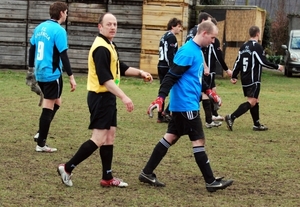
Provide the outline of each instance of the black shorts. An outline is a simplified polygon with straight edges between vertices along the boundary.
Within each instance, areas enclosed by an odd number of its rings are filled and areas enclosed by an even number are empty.
[[[250,86],[244,87],[243,88],[244,96],[247,97],[256,98],[256,100],[259,96],[260,90],[260,83],[256,83],[256,84]]]
[[[169,70],[169,68],[165,67],[166,68],[160,67],[158,67],[158,73],[160,84],[162,83],[163,79],[168,72]]]
[[[89,91],[88,93],[87,100],[89,110],[90,114],[90,124],[88,128],[91,129],[105,129],[109,130],[111,126],[117,126],[117,115],[116,100],[116,96],[113,94],[109,92],[103,93],[97,93]]]
[[[191,111],[187,112],[172,112],[172,118],[168,125],[167,133],[169,133],[174,134],[178,136],[178,138],[184,135],[188,135],[191,141],[195,141],[200,139],[204,139],[204,133],[201,120],[200,117],[200,112],[198,111]]]
[[[204,75],[203,76],[203,77],[205,81],[208,85],[211,90],[212,88],[216,87],[215,80],[215,73],[210,73],[208,76]]]
[[[59,79],[49,82],[38,82],[39,87],[40,87],[42,92],[43,92],[45,100],[46,99],[57,99],[61,97],[63,86],[62,76],[61,75]]]

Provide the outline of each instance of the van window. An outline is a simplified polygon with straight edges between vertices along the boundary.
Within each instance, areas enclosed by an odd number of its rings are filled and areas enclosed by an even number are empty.
[[[300,37],[293,37],[291,43],[291,49],[300,49]]]

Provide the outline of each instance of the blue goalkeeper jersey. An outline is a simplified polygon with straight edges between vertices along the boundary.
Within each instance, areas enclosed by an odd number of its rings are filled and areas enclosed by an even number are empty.
[[[202,52],[200,46],[193,41],[188,41],[179,49],[174,58],[174,63],[179,66],[183,66],[184,67],[189,66],[189,69],[185,71],[175,84],[173,86],[170,92],[170,103],[169,105],[170,111],[175,112],[198,111],[200,107],[200,100],[202,88],[202,78],[204,67],[204,61]],[[170,72],[172,73],[172,68]]]
[[[31,45],[35,46],[35,61],[34,63],[36,80],[42,82],[48,82],[53,81],[57,79],[61,76],[62,70],[62,63],[60,57],[60,53],[67,49],[68,49],[67,38],[67,34],[65,29],[57,22],[53,20],[48,20],[35,27],[33,35],[30,40]]]

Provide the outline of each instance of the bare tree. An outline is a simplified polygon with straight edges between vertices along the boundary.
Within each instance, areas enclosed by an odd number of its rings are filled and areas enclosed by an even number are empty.
[[[288,27],[289,21],[287,17],[287,15],[285,11],[285,0],[279,0],[278,5],[278,7],[275,14],[275,19],[272,23],[271,30],[271,37],[272,39],[274,52],[279,55],[279,54],[283,54],[284,51],[281,49],[281,45],[285,43],[288,37]]]

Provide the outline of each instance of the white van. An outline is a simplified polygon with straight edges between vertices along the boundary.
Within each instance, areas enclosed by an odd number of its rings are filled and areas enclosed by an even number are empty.
[[[286,54],[284,58],[285,64],[285,72],[284,72],[286,76],[291,77],[293,73],[300,73],[300,30],[291,30],[290,33],[288,45],[282,45],[282,48],[285,49]]]

